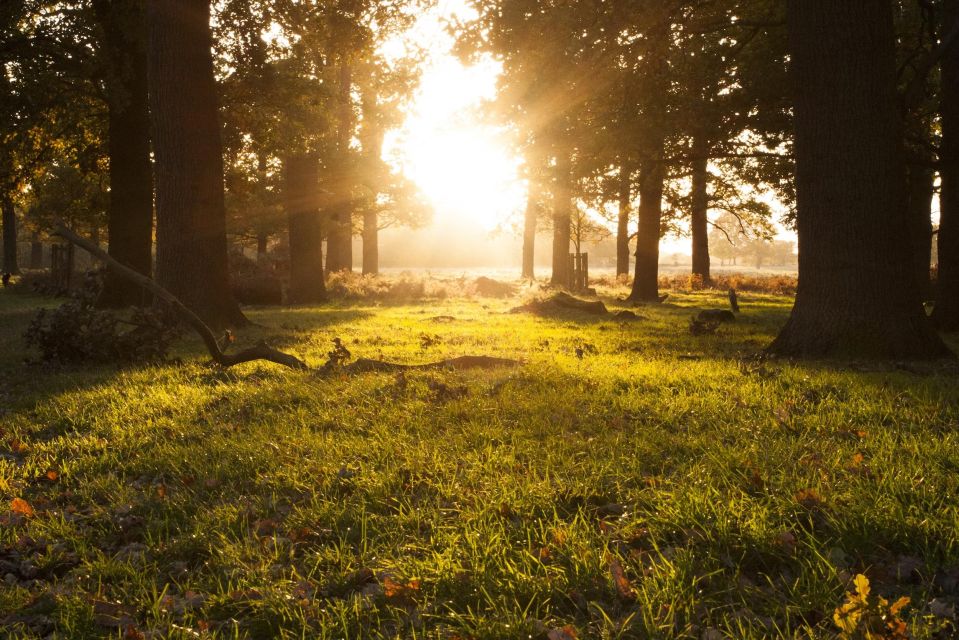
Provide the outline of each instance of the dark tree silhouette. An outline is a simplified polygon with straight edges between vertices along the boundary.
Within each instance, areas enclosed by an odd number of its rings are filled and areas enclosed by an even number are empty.
[[[932,317],[935,325],[945,331],[959,331],[959,43],[954,39],[941,59],[941,84],[940,109],[942,136],[939,158],[941,183],[940,220],[938,240],[939,272],[935,306]],[[942,38],[948,38],[953,30],[959,28],[959,0],[944,0]]]
[[[101,52],[106,70],[108,117],[108,143],[110,182],[110,201],[108,215],[109,256],[148,277],[152,270],[153,189],[150,149],[146,38],[146,9],[144,0],[95,0],[93,7],[101,32]],[[104,306],[122,306],[143,303],[145,290],[109,271],[98,303]]]
[[[230,291],[226,243],[222,145],[211,49],[210,0],[150,0],[148,5],[150,102],[156,161],[157,215],[157,280],[210,326],[217,328],[246,324],[245,319]]]
[[[940,357],[949,353],[927,320],[915,287],[905,211],[905,174],[900,116],[897,100],[893,18],[891,0],[789,0],[787,13],[795,103],[795,133],[799,252],[799,283],[796,301],[789,320],[769,349],[774,354],[801,357],[835,356],[926,359]]]
[[[284,194],[285,208],[288,214],[290,269],[289,301],[294,304],[325,302],[326,292],[323,274],[322,225],[319,204],[319,160],[314,154],[296,154],[284,160]]]

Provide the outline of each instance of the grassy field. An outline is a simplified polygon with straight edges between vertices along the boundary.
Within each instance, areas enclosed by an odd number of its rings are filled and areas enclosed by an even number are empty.
[[[697,308],[726,306],[722,292],[673,292],[666,305],[638,308],[644,319],[627,323],[572,314],[552,318],[506,313],[518,300],[446,299],[394,305],[336,304],[321,308],[247,310],[260,326],[240,332],[240,344],[263,337],[319,366],[337,336],[357,356],[416,363],[472,353],[523,359],[518,369],[319,377],[258,363],[213,370],[192,337],[178,345],[179,363],[126,370],[25,365],[21,335],[35,307],[51,300],[0,291],[0,633],[10,637],[243,638],[695,638],[836,637],[835,610],[847,602],[849,637],[863,637],[867,623],[890,637],[953,638],[959,582],[959,377],[951,365],[765,362],[754,357],[786,319],[790,299],[743,293],[741,318],[712,336],[690,336],[688,321]],[[869,614],[854,624],[866,585],[850,596],[857,573],[870,582]],[[889,611],[901,595],[912,600]]]

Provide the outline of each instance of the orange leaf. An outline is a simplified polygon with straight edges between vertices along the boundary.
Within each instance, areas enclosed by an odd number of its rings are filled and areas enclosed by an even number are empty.
[[[59,476],[58,472],[54,470],[51,469],[46,472],[45,476],[48,480],[52,482],[57,480]]]
[[[29,517],[34,516],[34,511],[30,504],[21,498],[15,498],[11,501],[10,510],[21,515]]]
[[[613,558],[610,562],[610,571],[612,575],[614,584],[618,594],[621,599],[629,601],[635,599],[635,593],[631,583],[625,575],[624,569],[618,559]]]
[[[577,640],[578,636],[574,627],[568,625],[561,628],[555,628],[549,631],[547,635],[548,640]]]
[[[815,489],[807,488],[808,489],[803,489],[797,492],[795,496],[796,500],[803,506],[807,508],[813,508],[821,505],[823,501],[821,496]]]
[[[394,580],[389,576],[384,576],[382,580],[382,586],[384,591],[384,595],[388,598],[402,598],[410,596],[414,592],[419,591],[421,583],[417,580],[412,580],[408,583],[404,583]]]

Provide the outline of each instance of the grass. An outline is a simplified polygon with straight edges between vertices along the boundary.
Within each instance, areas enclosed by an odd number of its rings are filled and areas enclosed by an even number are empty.
[[[317,366],[338,336],[355,355],[415,363],[470,353],[522,358],[522,368],[475,372],[416,372],[327,379],[256,363],[221,372],[205,365],[200,344],[183,341],[179,363],[123,370],[25,366],[20,336],[34,307],[52,301],[0,291],[0,425],[0,633],[10,637],[437,638],[699,638],[835,637],[834,615],[857,573],[865,573],[877,595],[912,598],[901,614],[914,638],[952,637],[957,629],[948,614],[959,596],[959,391],[954,370],[854,363],[795,364],[754,359],[788,315],[788,297],[743,293],[741,318],[714,336],[691,337],[686,325],[697,308],[726,306],[721,291],[673,292],[667,304],[638,310],[646,319],[627,323],[569,315],[553,319],[505,313],[517,300],[449,299],[379,306],[350,303],[318,308],[248,310],[260,327],[241,332],[240,343],[265,336]],[[33,507],[31,517],[5,511],[16,497]]]

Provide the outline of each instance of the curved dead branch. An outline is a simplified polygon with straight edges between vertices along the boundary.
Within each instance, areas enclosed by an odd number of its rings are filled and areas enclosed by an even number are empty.
[[[93,254],[119,276],[144,288],[169,305],[174,312],[199,335],[214,362],[224,368],[251,361],[264,360],[296,370],[310,370],[309,366],[297,357],[274,349],[262,341],[252,347],[230,354],[226,353],[210,328],[175,296],[150,278],[118,262],[94,243],[76,234],[63,223],[59,223],[53,233]],[[388,372],[412,369],[451,369],[455,370],[517,366],[522,363],[515,360],[484,356],[463,356],[437,362],[418,364],[404,364],[366,359],[359,359],[349,364],[336,367],[336,371],[349,375],[368,372]],[[317,370],[321,373],[327,373],[333,369],[326,367]]]

